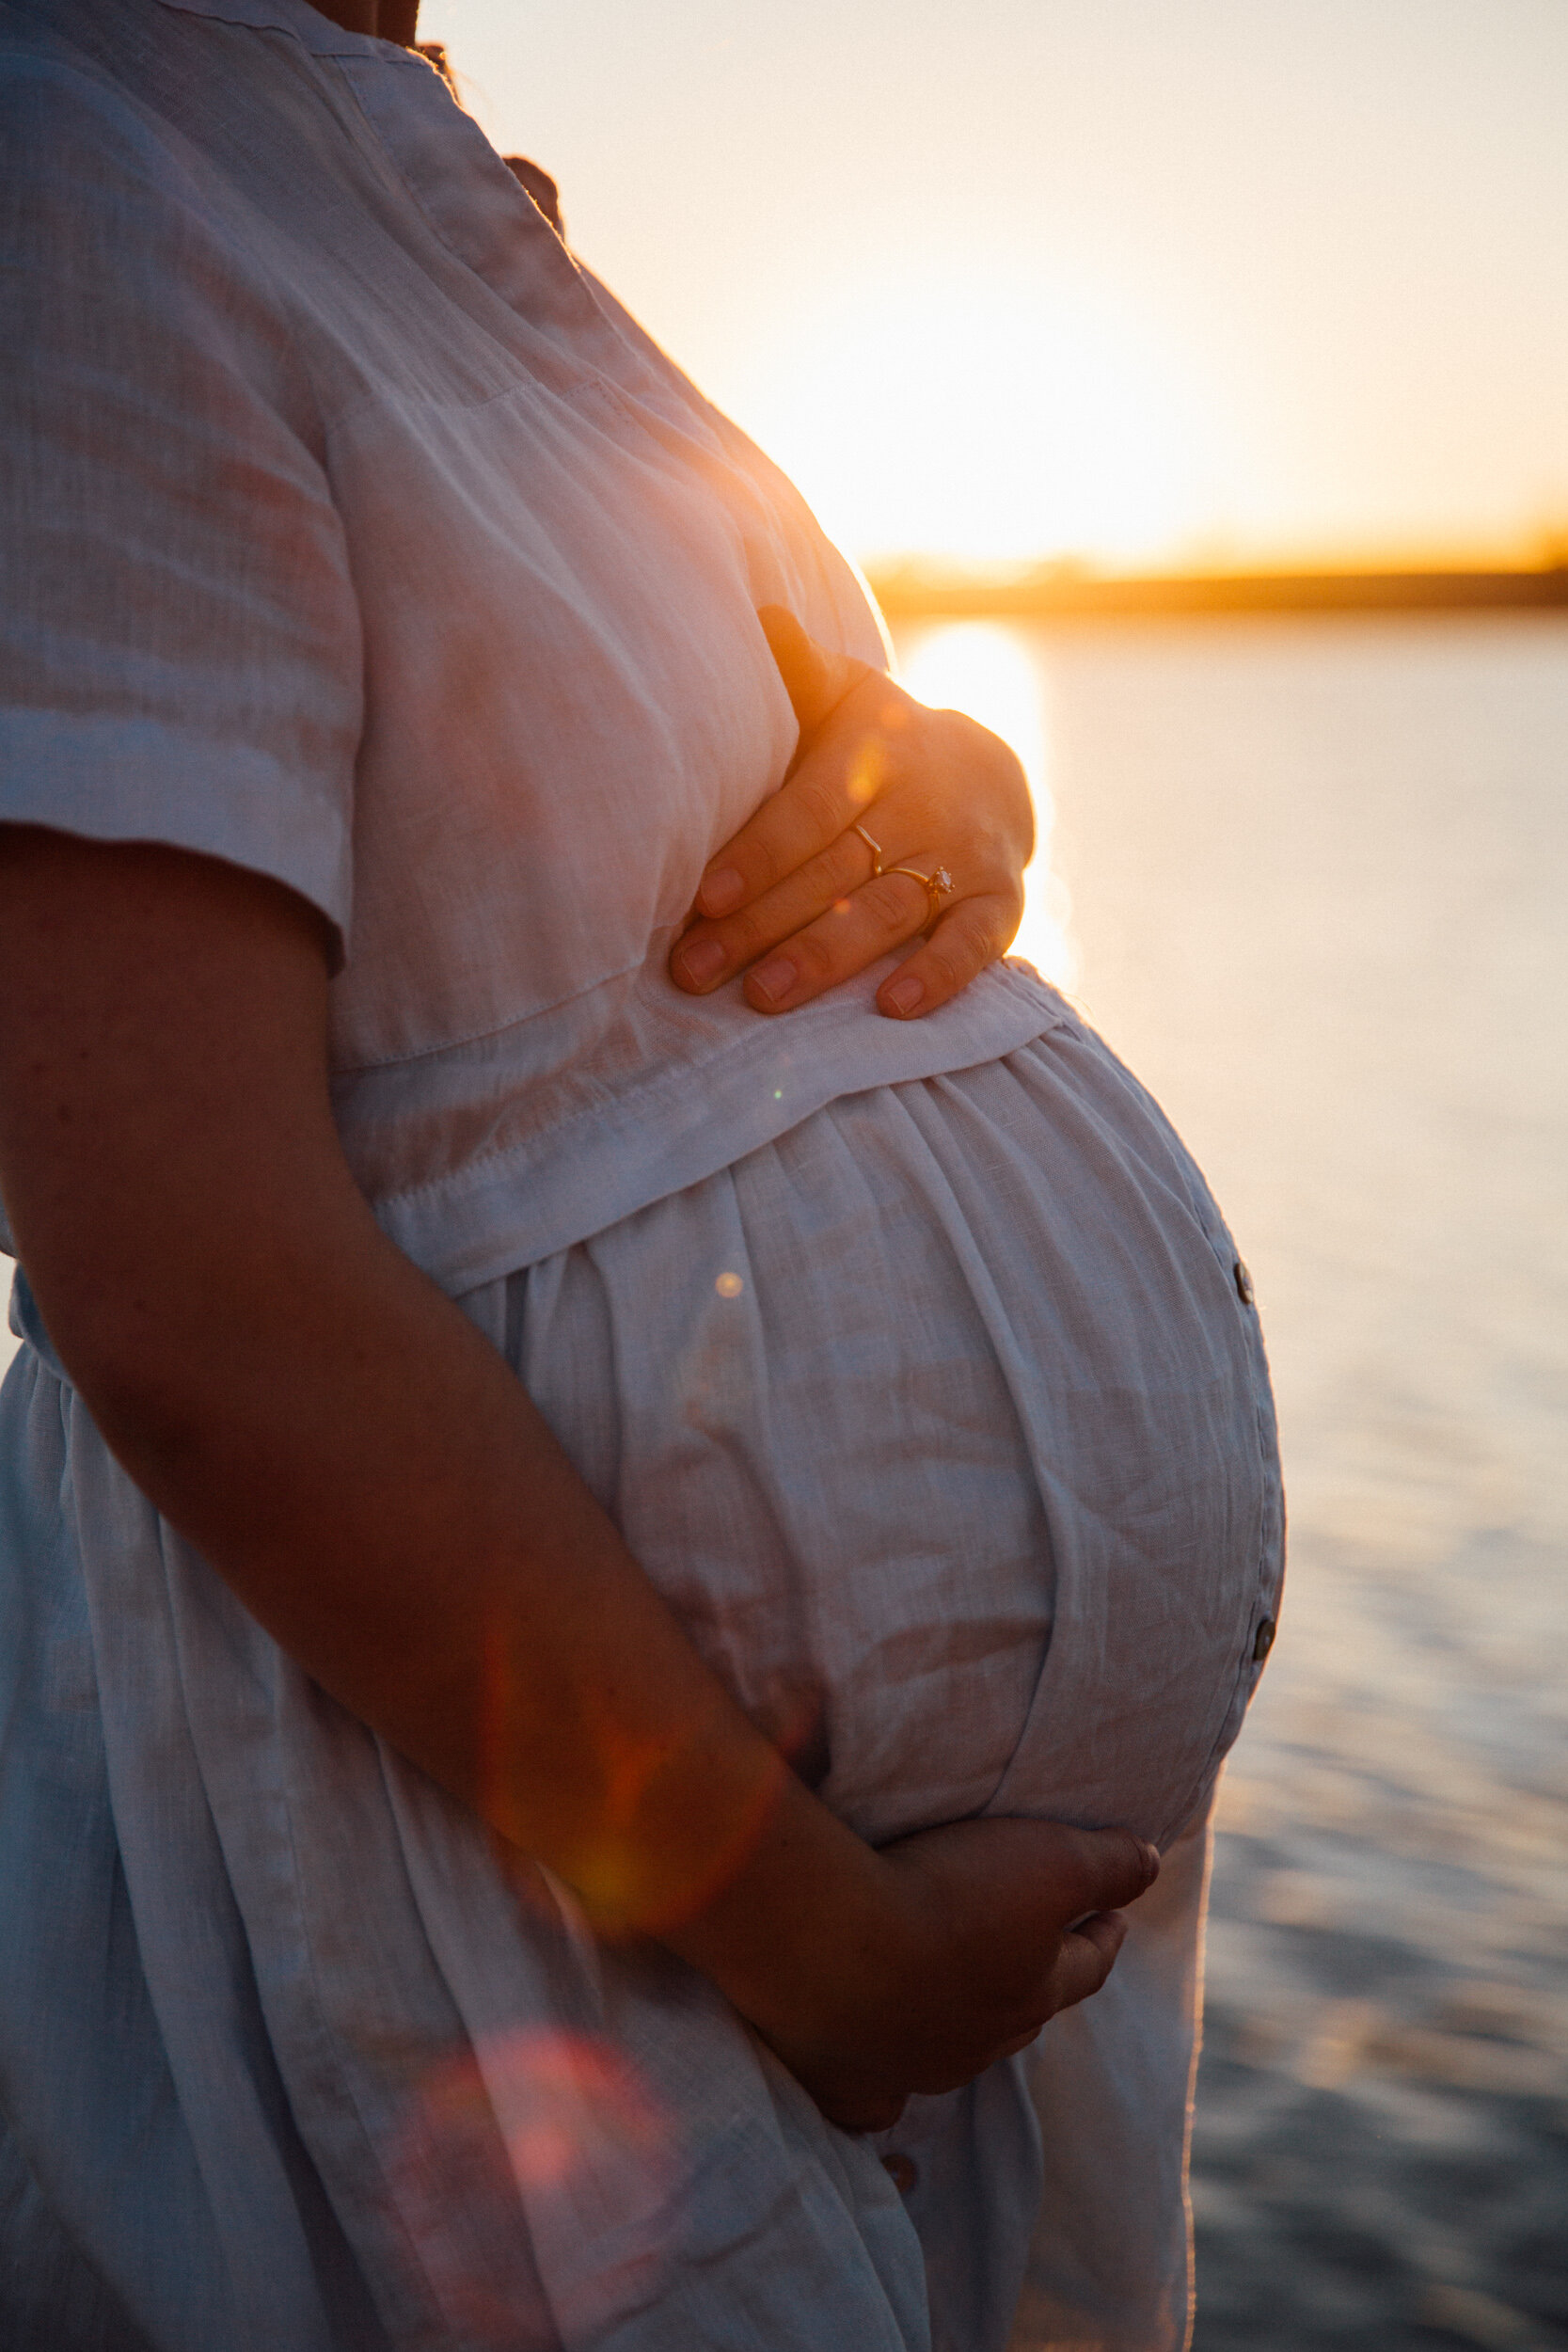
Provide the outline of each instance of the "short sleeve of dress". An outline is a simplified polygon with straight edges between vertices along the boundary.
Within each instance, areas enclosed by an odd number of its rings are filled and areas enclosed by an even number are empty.
[[[354,766],[361,722],[361,638],[341,527],[330,492],[310,389],[270,271],[253,250],[238,198],[171,132],[95,72],[55,56],[8,58],[0,107],[0,817],[110,840],[159,841],[219,856],[276,877],[308,898],[347,936]]]

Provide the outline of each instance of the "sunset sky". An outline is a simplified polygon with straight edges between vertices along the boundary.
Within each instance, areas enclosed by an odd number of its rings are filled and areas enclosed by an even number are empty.
[[[734,0],[425,0],[420,32],[448,40],[470,105],[500,147],[532,154],[559,177],[573,241],[712,395],[778,455],[855,553],[1013,561],[1077,554],[1106,564],[1525,556],[1568,537],[1568,0],[797,0],[785,8]]]

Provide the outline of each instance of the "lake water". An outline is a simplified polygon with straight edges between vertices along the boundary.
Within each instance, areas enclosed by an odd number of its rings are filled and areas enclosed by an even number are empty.
[[[1568,2345],[1568,624],[1447,620],[1041,628],[923,625],[899,636],[916,691],[973,708],[1020,743],[1053,820],[1024,945],[1071,983],[1094,1020],[1161,1097],[1209,1172],[1256,1278],[1277,1380],[1292,1515],[1292,1567],[1281,1639],[1224,1788],[1196,2161],[1202,2352],[1404,2352],[1404,2347]]]
[[[1020,742],[1053,808],[1052,888],[1037,883],[1032,936],[1110,1040],[1154,1089],[1207,1169],[1255,1277],[1277,1384],[1291,1516],[1291,1568],[1279,1643],[1223,1790],[1196,2157],[1200,2351],[1568,2345],[1568,626],[1559,620],[1444,619],[1037,628],[922,624],[898,632],[905,675],[925,697],[966,706]]]

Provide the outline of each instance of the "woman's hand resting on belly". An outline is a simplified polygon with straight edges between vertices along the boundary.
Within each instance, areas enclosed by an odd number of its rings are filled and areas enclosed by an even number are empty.
[[[1143,1892],[1156,1864],[1131,1836],[995,1820],[934,1830],[876,1853],[805,1789],[702,1660],[497,1350],[382,1233],[349,1174],[333,1124],[325,1057],[327,945],[321,918],[283,886],[224,862],[155,846],[100,843],[39,828],[0,827],[0,1188],[34,1295],[69,1376],[128,1474],[318,1684],[573,1889],[605,1935],[658,1937],[706,1973],[839,2122],[861,2129],[892,2121],[909,2091],[956,2087],[1104,1980],[1120,1937],[1116,1919],[1093,1916]]]
[[[1033,807],[1022,769],[1006,744],[960,712],[929,710],[865,663],[823,650],[782,608],[767,607],[759,615],[800,724],[800,747],[783,786],[705,868],[691,922],[671,954],[671,977],[689,993],[706,993],[749,966],[743,993],[755,1010],[779,1013],[804,1004],[929,930],[929,936],[878,989],[878,1009],[893,1018],[921,1018],[955,995],[1010,946],[1023,910],[1022,874],[1034,847]]]

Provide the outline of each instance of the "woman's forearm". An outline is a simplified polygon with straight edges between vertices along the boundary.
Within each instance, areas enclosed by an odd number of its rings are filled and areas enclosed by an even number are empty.
[[[136,1274],[157,1305],[160,1344],[103,1367],[68,1321],[55,1335],[67,1363],[81,1355],[85,1392],[110,1445],[150,1499],[199,1548],[288,1652],[346,1706],[577,1889],[601,1927],[652,1929],[690,1911],[716,1872],[736,1863],[779,1795],[780,1763],[699,1658],[494,1348],[382,1237],[351,1189],[321,1187],[304,1219],[253,1194],[236,1229],[231,1192],[215,1207],[188,1199],[181,1249],[138,1255]]]

